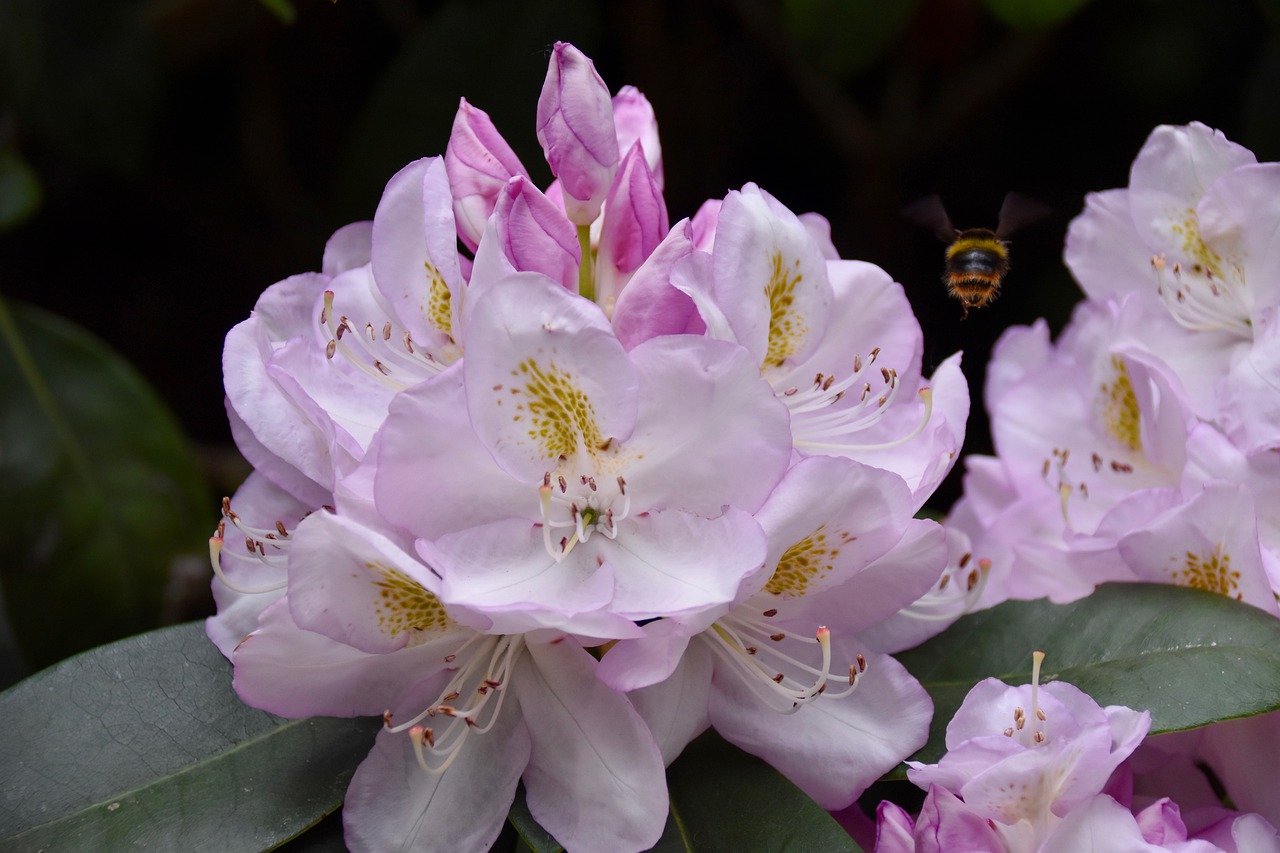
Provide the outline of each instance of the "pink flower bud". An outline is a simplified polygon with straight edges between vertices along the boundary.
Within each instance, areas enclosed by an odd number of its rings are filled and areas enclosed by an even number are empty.
[[[640,91],[632,86],[624,86],[612,100],[615,127],[619,150],[626,151],[638,140],[643,147],[646,161],[659,189],[663,189],[664,181],[661,150],[656,119],[652,105]]]
[[[529,177],[527,172],[515,154],[497,130],[486,113],[462,99],[456,114],[444,159],[452,194],[458,234],[464,243],[474,252],[484,230],[486,221],[494,208],[498,195],[511,177],[518,175]]]
[[[638,140],[623,159],[607,199],[600,237],[596,272],[598,301],[608,310],[630,277],[660,243],[669,229],[669,220],[662,194],[645,160],[645,152]]]
[[[574,227],[565,217],[563,211],[525,178],[517,176],[510,180],[498,197],[493,216],[496,245],[511,271],[530,271],[539,272],[562,284],[567,289],[577,292],[581,250]],[[480,252],[488,252],[482,244]]]
[[[619,157],[612,105],[608,91],[590,59],[571,45],[557,41],[552,55],[537,109],[537,135],[551,169],[563,186],[565,206],[570,220],[578,226],[589,225],[599,214],[617,168]]]

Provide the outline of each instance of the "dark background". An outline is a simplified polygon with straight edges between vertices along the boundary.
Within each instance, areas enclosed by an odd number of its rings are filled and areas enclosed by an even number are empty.
[[[571,40],[591,56],[611,90],[633,83],[652,100],[661,126],[670,217],[690,216],[702,201],[754,180],[797,212],[815,210],[829,217],[841,255],[876,262],[903,283],[924,328],[926,371],[959,348],[978,403],[986,354],[1002,329],[1046,315],[1058,329],[1079,295],[1061,263],[1062,234],[1088,191],[1125,185],[1132,158],[1154,125],[1203,120],[1268,160],[1280,156],[1280,53],[1274,5],[1248,0],[1080,0],[1052,3],[1042,26],[1015,26],[991,12],[1018,3],[974,0],[618,2],[297,0],[289,23],[255,0],[0,0],[0,152],[20,159],[40,183],[41,201],[0,234],[0,288],[7,297],[44,306],[89,328],[135,363],[172,408],[205,459],[216,491],[230,490],[239,476],[221,403],[221,340],[273,280],[318,267],[326,236],[345,222],[371,217],[385,180],[409,159],[443,152],[459,96],[488,111],[534,176],[549,182],[532,126],[550,43]],[[958,226],[993,225],[1004,193],[1013,188],[1050,204],[1056,215],[1017,235],[1004,296],[964,321],[939,282],[943,244],[897,212],[918,197],[939,192]],[[967,450],[990,449],[980,404],[976,403]],[[959,491],[955,476],[933,502],[943,510]]]

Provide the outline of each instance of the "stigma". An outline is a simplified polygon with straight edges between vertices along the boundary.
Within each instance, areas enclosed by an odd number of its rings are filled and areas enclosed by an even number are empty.
[[[599,482],[590,474],[569,475],[547,472],[538,490],[543,543],[548,554],[558,562],[563,561],[577,544],[586,542],[596,533],[614,540],[619,532],[618,524],[630,515],[631,495],[621,474],[612,481]]]

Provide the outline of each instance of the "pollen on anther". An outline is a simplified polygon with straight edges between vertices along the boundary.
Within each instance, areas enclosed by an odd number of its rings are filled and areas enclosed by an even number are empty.
[[[856,657],[859,673],[865,672],[867,668],[867,662],[865,658],[862,654],[858,654]]]
[[[383,721],[386,728],[392,728],[392,713],[389,709],[383,711]]]
[[[769,638],[773,641],[777,642],[782,640],[786,637],[785,633],[776,633],[769,636]]]
[[[776,683],[782,683],[785,677],[783,673],[779,673],[774,676],[772,680]]]
[[[767,618],[771,618],[777,615],[778,612],[776,608],[772,608],[763,612],[762,615]]]

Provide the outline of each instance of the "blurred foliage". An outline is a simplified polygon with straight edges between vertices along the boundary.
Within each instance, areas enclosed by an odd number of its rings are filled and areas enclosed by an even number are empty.
[[[878,0],[783,0],[782,15],[789,38],[823,71],[838,79],[848,78],[861,72],[880,59],[897,43],[919,4],[919,0],[903,0],[893,3],[885,3]]]
[[[1068,17],[1087,4],[1090,0],[984,0],[984,6],[999,20],[1012,27],[1031,30],[1048,28],[1062,24]]]
[[[84,330],[37,309],[0,304],[0,398],[5,401],[0,413],[0,536],[0,581],[11,629],[24,660],[33,670],[98,644],[152,628],[160,622],[165,588],[184,569],[180,558],[201,548],[214,514],[190,448],[166,408],[135,370]]]
[[[0,95],[12,110],[21,131],[42,138],[66,157],[104,168],[132,172],[142,169],[147,160],[151,129],[159,102],[162,74],[154,32],[145,16],[147,5],[137,0],[3,0],[0,4]]]
[[[0,148],[0,231],[14,227],[34,214],[41,202],[41,189],[39,180],[31,166],[18,151],[12,148]]]

